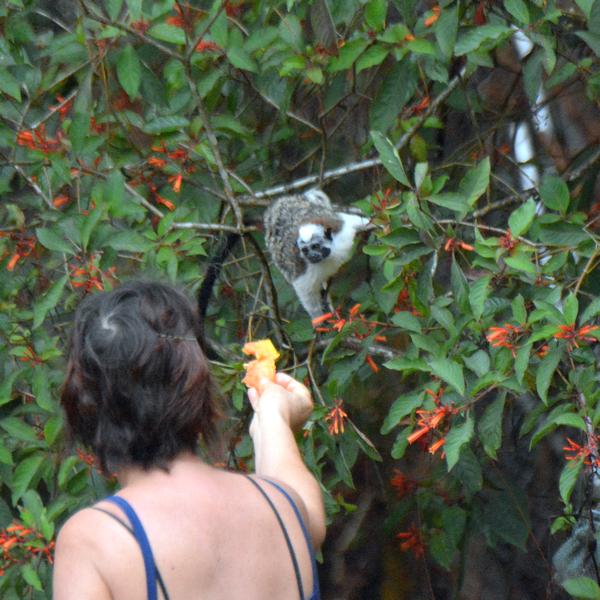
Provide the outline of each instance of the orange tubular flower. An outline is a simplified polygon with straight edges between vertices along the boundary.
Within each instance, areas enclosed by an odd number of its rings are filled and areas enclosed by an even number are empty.
[[[457,247],[466,251],[475,251],[473,246],[455,238],[449,238],[446,242],[443,249],[447,252],[453,252]]]
[[[153,156],[148,159],[148,165],[150,165],[158,169],[162,169],[166,166],[167,162],[165,159]]]
[[[394,469],[394,474],[390,481],[391,486],[392,486],[399,498],[401,498],[410,493],[413,492],[416,487],[416,482],[413,480],[407,477],[398,469]]]
[[[171,183],[173,191],[176,193],[179,193],[181,189],[182,179],[183,178],[182,174],[179,174],[168,177],[168,182]]]
[[[164,205],[169,211],[174,211],[176,207],[174,203],[156,193],[155,196],[157,203]]]
[[[337,399],[334,404],[334,406],[325,417],[325,420],[329,422],[328,430],[330,435],[339,435],[340,433],[344,433],[344,422],[348,415],[342,408],[343,400],[341,399]]]
[[[367,363],[371,369],[376,375],[380,370],[379,366],[378,366],[370,355],[366,355],[365,359]]]
[[[397,539],[401,540],[400,548],[403,552],[412,551],[416,559],[424,556],[425,548],[420,532],[414,524],[405,532],[401,532],[396,535]]]
[[[431,445],[428,450],[429,453],[434,454],[445,444],[446,439],[444,438],[440,438],[440,439]]]
[[[70,199],[67,195],[63,194],[60,194],[53,199],[52,203],[55,208],[61,208],[69,203]]]
[[[441,12],[441,8],[438,4],[432,8],[432,15],[425,19],[424,24],[426,27],[430,27],[439,19]]]
[[[516,354],[516,343],[519,336],[523,333],[523,329],[519,326],[514,326],[505,322],[504,327],[490,327],[486,336],[486,338],[493,347],[507,347],[515,357]]]
[[[216,43],[209,41],[202,40],[195,46],[195,51],[201,53],[209,51],[219,51],[222,49]]]
[[[572,347],[579,348],[579,343],[586,341],[593,342],[599,341],[595,337],[587,336],[590,332],[598,330],[600,328],[595,325],[586,325],[577,330],[574,325],[559,325],[559,331],[553,337],[556,339],[563,339],[567,341],[569,350],[572,350]]]

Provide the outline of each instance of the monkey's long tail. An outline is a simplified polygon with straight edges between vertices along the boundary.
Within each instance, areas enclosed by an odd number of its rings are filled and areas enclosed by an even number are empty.
[[[203,339],[205,331],[205,321],[209,303],[211,299],[214,286],[222,270],[223,264],[239,240],[241,235],[234,233],[228,233],[225,237],[219,250],[215,256],[209,262],[204,279],[199,289],[197,297],[199,323]],[[202,346],[206,345],[202,339]]]

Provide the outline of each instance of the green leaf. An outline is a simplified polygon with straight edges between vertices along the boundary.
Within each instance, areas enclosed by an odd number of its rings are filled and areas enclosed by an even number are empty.
[[[368,1],[365,7],[365,20],[367,24],[372,30],[378,31],[384,28],[388,5],[387,0],[368,0]]]
[[[21,102],[21,96],[20,85],[16,78],[5,68],[0,68],[0,92],[2,92],[13,98],[19,102]]]
[[[532,346],[532,343],[527,343],[519,348],[516,353],[514,368],[516,377],[519,384],[522,384],[525,373],[529,364],[530,354]]]
[[[574,33],[583,40],[587,44],[597,57],[600,57],[600,35],[584,31],[579,31]]]
[[[135,230],[128,230],[114,234],[108,241],[108,245],[116,250],[132,252],[145,252],[153,248],[153,243],[151,242]]]
[[[475,373],[478,377],[482,377],[490,371],[490,358],[487,352],[482,349],[478,350],[470,356],[463,358],[466,367]]]
[[[586,428],[585,422],[581,416],[577,414],[573,413],[566,413],[558,415],[551,421],[557,425],[562,425],[579,429],[585,432]]]
[[[517,253],[512,256],[505,256],[504,259],[505,263],[510,267],[516,270],[521,271],[532,274],[536,274],[536,270],[535,265],[531,262],[531,258],[527,255],[523,253]]]
[[[519,22],[524,25],[528,25],[530,21],[530,17],[529,12],[527,6],[523,0],[504,0],[504,5],[507,11]]]
[[[570,595],[579,600],[600,600],[600,586],[595,581],[588,577],[580,576],[582,577],[574,577],[565,580],[562,584],[565,589]]]
[[[554,346],[542,360],[538,368],[536,375],[536,388],[539,396],[546,405],[547,403],[547,394],[554,374],[562,356],[562,349],[558,346]]]
[[[331,72],[335,72],[349,69],[363,52],[365,51],[368,45],[368,41],[363,38],[359,38],[346,43],[346,44],[341,48],[337,57],[335,57],[330,61],[328,69]]]
[[[17,440],[35,444],[39,441],[32,427],[17,417],[8,417],[0,420],[0,427],[8,433],[10,437],[17,439]]]
[[[73,116],[69,130],[69,138],[71,142],[72,149],[75,154],[82,153],[89,137],[89,127],[90,117],[88,113],[80,112],[76,111]]]
[[[188,127],[190,123],[187,118],[180,116],[168,116],[166,117],[159,117],[144,125],[143,129],[146,133],[153,134],[161,134],[169,132],[178,132]]]
[[[458,27],[458,6],[446,6],[442,11],[435,27],[435,34],[437,42],[445,58],[448,59],[452,57],[457,35]]]
[[[36,571],[35,571],[30,563],[26,563],[21,566],[20,569],[21,574],[26,583],[27,583],[39,592],[43,592],[43,588],[42,583]]]
[[[476,167],[468,169],[459,185],[459,193],[462,195],[469,206],[473,206],[478,199],[486,192],[489,185],[491,166],[489,157],[486,157],[480,161]]]
[[[121,12],[123,4],[123,0],[107,0],[107,11],[109,16],[112,21],[116,21],[118,18]]]
[[[130,98],[133,99],[137,97],[141,81],[141,63],[133,46],[129,43],[121,52],[117,60],[117,77],[120,84]]]
[[[512,33],[511,29],[506,26],[498,24],[487,24],[485,25],[476,27],[469,30],[458,39],[455,48],[455,55],[460,56],[471,52],[479,48],[485,42],[492,40],[497,40],[506,36]]]
[[[142,4],[143,0],[125,0],[128,8],[129,15],[132,21],[137,21],[141,20],[143,15],[142,8]]]
[[[580,323],[583,324],[587,323],[588,321],[599,314],[600,314],[600,298],[596,298],[591,301],[589,305],[585,308],[580,318]]]
[[[38,472],[39,469],[46,459],[44,454],[38,452],[21,461],[17,466],[13,474],[11,485],[12,493],[12,502],[14,506],[20,498],[29,488],[32,481]]]
[[[559,480],[559,489],[561,498],[566,505],[570,503],[570,498],[583,466],[583,458],[567,462],[562,471]]]
[[[415,316],[411,313],[407,311],[402,311],[395,314],[392,318],[392,322],[399,327],[406,330],[415,332],[420,333],[422,329],[420,320]]]
[[[403,395],[397,398],[392,405],[382,425],[381,430],[381,434],[387,434],[398,425],[403,418],[410,414],[416,409],[420,407],[423,401],[422,394],[414,392],[412,393]]]
[[[564,222],[553,224],[545,225],[539,229],[539,238],[542,243],[549,246],[569,246],[574,248],[583,242],[590,240],[590,236],[580,225]]]
[[[483,313],[485,302],[490,294],[490,287],[489,285],[492,277],[491,275],[487,275],[480,278],[470,285],[469,294],[469,301],[474,316],[476,320],[480,319]]]
[[[424,360],[415,358],[413,359],[409,358],[399,357],[390,360],[384,363],[385,367],[391,370],[403,371],[409,373],[414,371],[431,372]]]
[[[394,126],[400,112],[412,97],[417,87],[419,74],[414,63],[408,60],[402,60],[394,65],[382,80],[370,110],[370,128],[376,131],[385,132]]]
[[[364,70],[380,64],[383,62],[390,52],[390,49],[380,44],[375,44],[369,48],[360,56],[356,62],[356,72],[357,74]]]
[[[39,242],[46,248],[53,251],[62,252],[69,254],[74,254],[76,250],[74,246],[60,236],[54,229],[44,228],[36,228],[36,236]]]
[[[519,236],[527,232],[535,216],[536,208],[535,202],[530,197],[527,201],[514,211],[512,213],[509,218],[508,223],[511,233],[515,237]]]
[[[570,200],[570,195],[568,187],[565,181],[559,177],[552,175],[546,175],[543,179],[540,188],[540,194],[543,204],[548,208],[559,212],[564,215],[568,208]]]
[[[383,165],[386,169],[394,178],[405,186],[411,187],[398,153],[396,149],[390,141],[390,140],[378,131],[371,131],[371,136],[379,154]]]
[[[464,215],[469,209],[469,205],[467,204],[463,195],[456,192],[442,192],[444,193],[434,194],[428,197],[427,196],[427,201]]]
[[[570,293],[565,300],[563,306],[563,313],[565,320],[565,324],[570,325],[574,325],[576,321],[579,310],[579,304],[576,294]]]
[[[88,214],[83,221],[80,231],[80,238],[83,250],[87,250],[91,234],[102,218],[104,212],[99,208],[93,208]]]
[[[458,461],[461,448],[471,440],[474,430],[474,422],[470,414],[461,425],[453,425],[449,433],[447,434],[444,449],[446,453],[446,461],[448,471],[451,471]]]
[[[498,398],[491,403],[485,410],[481,418],[478,422],[478,433],[486,454],[495,460],[497,456],[497,450],[500,448],[502,440],[502,429],[505,400],[505,394],[501,394]]]
[[[239,69],[257,73],[258,71],[258,66],[252,57],[241,47],[229,47],[226,52],[226,56],[233,66]]]
[[[527,320],[527,313],[525,305],[523,296],[520,294],[518,294],[511,303],[512,312],[514,320],[518,323],[522,325],[526,324]]]
[[[451,359],[447,358],[437,358],[429,361],[429,366],[431,367],[433,374],[439,377],[454,388],[463,396],[465,392],[465,385],[462,366]]]
[[[165,23],[159,23],[148,29],[147,34],[155,39],[178,45],[184,45],[186,42],[186,38],[184,30],[179,27]]]
[[[587,29],[592,33],[596,35],[600,35],[600,2],[597,0],[595,0],[592,5],[590,9],[587,25]]]
[[[41,299],[34,304],[33,310],[34,316],[33,325],[33,329],[36,329],[44,320],[48,312],[54,308],[60,299],[65,286],[69,279],[68,275],[64,275],[59,280],[55,282],[49,290],[43,295]]]

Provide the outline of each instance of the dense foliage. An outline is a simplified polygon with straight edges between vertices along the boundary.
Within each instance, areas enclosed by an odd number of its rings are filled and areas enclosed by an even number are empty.
[[[301,442],[307,461],[322,482],[332,526],[324,555],[323,582],[341,597],[435,597],[496,598],[520,588],[523,598],[558,597],[565,592],[553,578],[552,553],[576,524],[591,518],[600,461],[597,430],[600,408],[596,353],[600,253],[596,194],[599,128],[600,1],[535,0],[418,2],[414,0],[215,1],[119,0],[65,2],[5,0],[0,9],[0,336],[0,595],[6,599],[49,596],[52,548],[58,526],[78,508],[103,496],[115,483],[98,471],[85,448],[69,448],[58,401],[73,307],[85,296],[140,275],[170,279],[196,294],[210,260],[234,233],[242,239],[227,257],[208,309],[206,326],[223,395],[231,406],[225,462],[239,469],[249,465],[248,410],[243,397],[241,344],[250,339],[270,337],[282,353],[281,365],[313,385],[317,407]],[[378,227],[332,284],[337,311],[311,323],[264,252],[260,215],[271,198],[315,186],[323,187],[336,203],[360,207]],[[592,572],[580,571],[565,584],[573,597],[600,598]],[[514,564],[526,555],[528,574]]]

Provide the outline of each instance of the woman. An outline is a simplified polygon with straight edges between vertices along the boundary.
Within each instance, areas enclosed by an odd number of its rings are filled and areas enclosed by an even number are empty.
[[[76,314],[69,365],[61,399],[73,437],[92,447],[104,470],[116,473],[121,487],[117,495],[76,513],[64,525],[57,539],[54,576],[54,600],[144,600],[164,597],[173,600],[202,599],[274,599],[319,598],[312,549],[320,547],[326,530],[320,487],[303,462],[293,436],[312,412],[312,399],[306,387],[285,374],[277,374],[275,382],[262,381],[260,392],[250,388],[248,396],[255,412],[249,432],[254,443],[256,475],[248,477],[209,466],[194,454],[199,435],[209,444],[214,438],[218,415],[207,361],[196,340],[197,322],[189,301],[174,289],[156,282],[126,284],[113,292],[94,295],[83,303]]]

